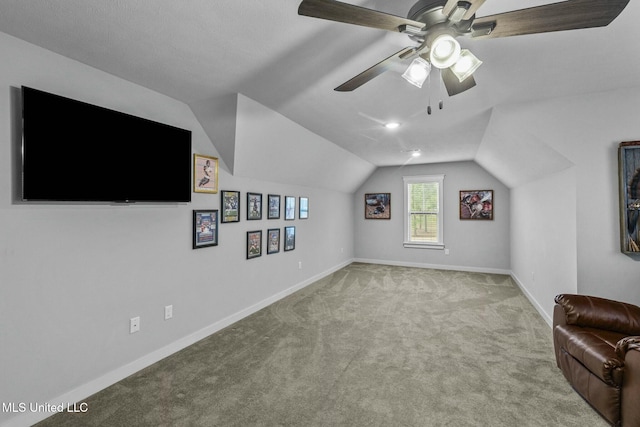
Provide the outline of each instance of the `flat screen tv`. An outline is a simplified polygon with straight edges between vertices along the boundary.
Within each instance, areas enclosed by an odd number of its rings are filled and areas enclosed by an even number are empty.
[[[24,201],[85,202],[191,202],[191,132],[186,130],[23,86],[22,99],[23,132],[22,137],[22,197]]]

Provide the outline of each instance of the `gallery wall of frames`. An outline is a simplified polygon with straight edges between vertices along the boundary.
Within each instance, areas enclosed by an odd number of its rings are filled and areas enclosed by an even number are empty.
[[[221,190],[220,195],[220,209],[203,209],[193,210],[193,223],[192,227],[193,241],[193,249],[219,246],[219,228],[225,224],[240,222],[244,212],[245,221],[276,220],[284,218],[285,221],[305,220],[309,218],[309,197],[253,192],[245,192],[244,196],[240,191],[230,190]],[[289,225],[282,228],[276,227],[246,231],[246,259],[252,259],[262,256],[264,250],[267,255],[277,254],[281,251],[291,251],[295,249],[296,243],[296,225]],[[218,193],[218,158],[194,154],[194,170],[193,191],[214,194]]]

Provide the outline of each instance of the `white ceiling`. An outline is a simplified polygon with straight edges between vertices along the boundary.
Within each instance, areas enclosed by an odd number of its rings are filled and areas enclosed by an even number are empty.
[[[352,92],[335,92],[333,88],[411,43],[405,35],[297,15],[299,0],[108,0],[0,0],[0,30],[9,34],[192,105],[238,92],[285,116],[317,134],[376,165],[396,165],[408,162],[406,150],[421,149],[424,155],[411,163],[468,160],[475,158],[494,107],[541,99],[639,85],[640,65],[640,28],[635,24],[640,15],[640,1],[633,0],[609,27],[485,40],[459,40],[485,62],[475,74],[477,87],[451,98],[435,79],[429,88],[418,89],[406,83],[396,71],[387,72]],[[477,13],[478,17],[537,5],[548,1],[518,0],[487,0]],[[346,1],[404,17],[415,0]],[[402,127],[392,132],[382,128],[383,121],[398,120]],[[429,98],[434,112],[429,116],[426,112]],[[436,108],[440,98],[444,103],[444,110]]]

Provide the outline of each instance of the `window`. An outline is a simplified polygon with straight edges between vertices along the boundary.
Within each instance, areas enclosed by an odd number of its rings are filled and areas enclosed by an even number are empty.
[[[426,176],[416,176],[404,177],[405,229],[404,246],[420,248],[444,248],[443,231],[443,189],[444,175],[428,175]]]

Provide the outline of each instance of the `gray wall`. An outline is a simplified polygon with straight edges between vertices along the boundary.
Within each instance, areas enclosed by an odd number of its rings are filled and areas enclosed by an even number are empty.
[[[544,144],[546,151],[553,150],[555,160],[560,156],[567,160],[562,171],[529,181],[514,177],[509,181],[517,183],[512,190],[511,266],[517,279],[550,321],[552,313],[554,296],[559,293],[568,292],[593,295],[640,304],[640,289],[638,285],[639,260],[620,253],[619,225],[617,146],[620,142],[640,139],[640,122],[637,115],[640,110],[640,87],[622,90],[601,92],[501,107],[500,120],[492,123],[504,137],[504,141],[493,146],[492,153],[504,153],[499,147],[513,141],[520,145]],[[511,164],[526,164],[531,160],[521,151],[499,160]],[[499,133],[489,129],[486,135],[492,137]],[[488,145],[494,144],[496,140],[487,140]]]
[[[398,167],[385,167],[377,169],[371,177],[356,192],[354,198],[355,220],[355,255],[357,259],[394,264],[509,273],[510,261],[510,219],[509,215],[510,197],[509,189],[476,163],[469,161]],[[444,189],[444,244],[451,254],[445,255],[445,250],[403,248],[404,227],[403,214],[403,176],[445,174]],[[494,221],[472,221],[459,219],[459,190],[482,190],[494,189]],[[391,193],[391,220],[364,220],[364,193]]]
[[[220,209],[219,195],[194,194],[191,204],[122,206],[63,204],[18,204],[13,189],[19,169],[16,162],[20,130],[19,86],[26,85],[192,130],[194,153],[219,155],[188,106],[167,97],[0,33],[0,122],[0,218],[0,401],[8,403],[74,402],[211,333],[331,271],[353,259],[353,197],[350,193],[296,184],[295,178],[288,184],[231,176],[223,166],[219,171],[220,189],[240,190],[244,199],[246,191],[310,197],[310,219],[291,221],[277,220],[245,221],[220,225],[220,246],[191,250],[192,209]],[[246,231],[296,225],[297,226],[296,250],[245,260]],[[272,130],[263,116],[260,143],[265,145],[282,137],[283,122],[289,131],[296,127],[281,117],[274,119]],[[49,414],[0,412],[0,425],[12,418],[14,425],[27,425]],[[129,335],[129,318],[141,316],[141,332]],[[164,305],[173,304],[174,318],[166,322],[163,317]],[[278,152],[269,161],[280,168]]]

